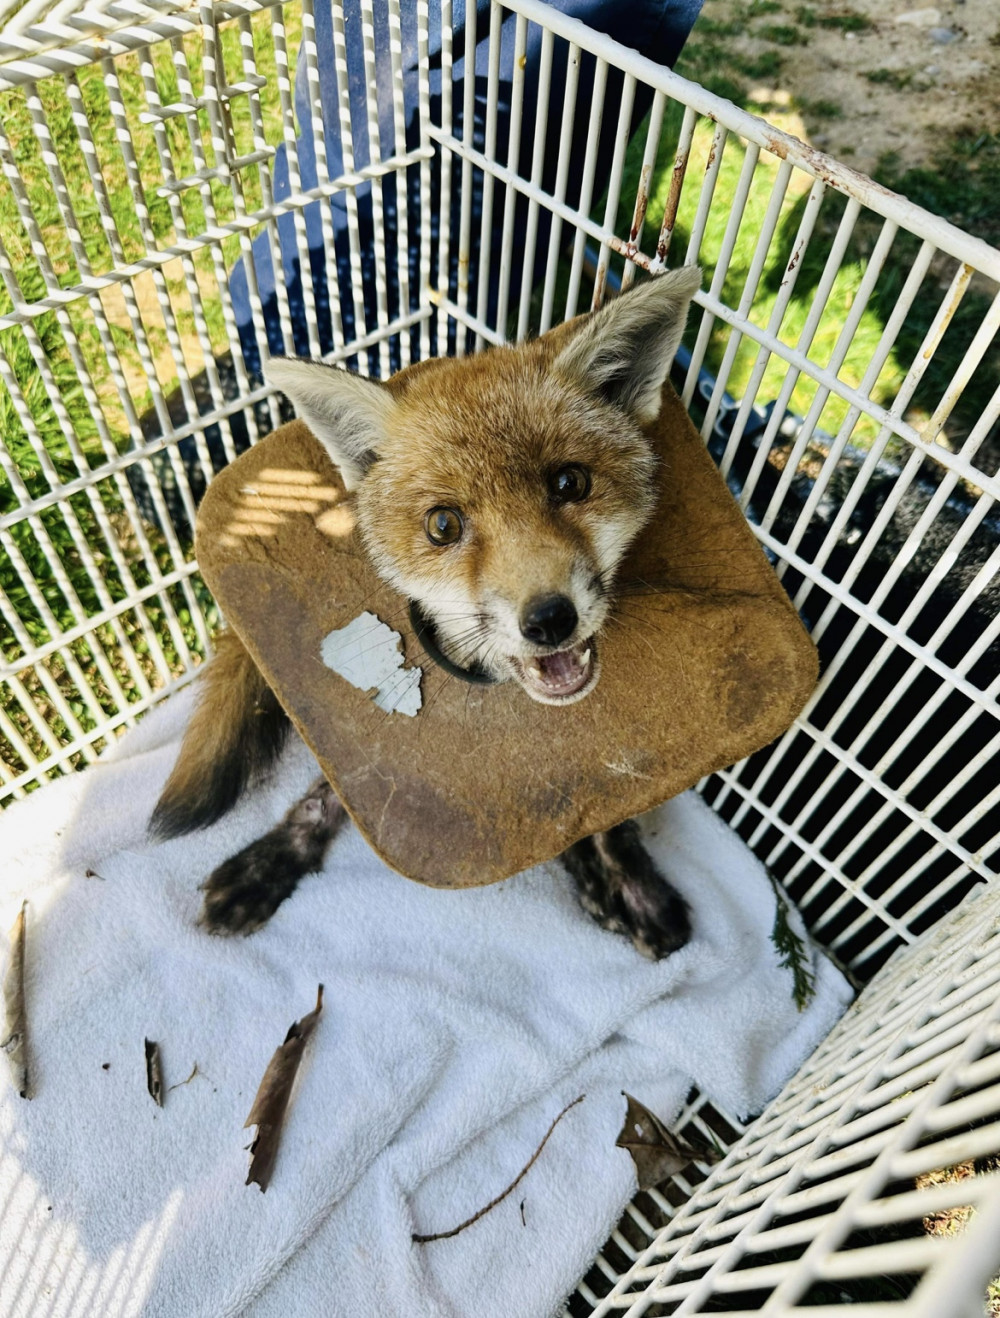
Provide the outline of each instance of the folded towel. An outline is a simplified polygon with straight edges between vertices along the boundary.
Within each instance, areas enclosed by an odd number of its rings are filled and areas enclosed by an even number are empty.
[[[198,883],[214,866],[273,824],[313,778],[316,766],[303,746],[288,751],[274,780],[206,832],[153,847],[145,838],[146,821],[175,756],[192,700],[185,691],[149,717],[101,762],[14,805],[0,820],[0,917],[9,929],[23,898],[29,899],[26,985],[34,1098],[25,1102],[0,1078],[0,1314],[119,1315],[390,1318],[544,1318],[555,1311],[609,1233],[636,1185],[630,1156],[616,1146],[628,1090],[669,1123],[694,1085],[735,1114],[761,1109],[828,1030],[850,997],[846,984],[824,957],[815,958],[816,997],[799,1013],[771,938],[776,898],[766,874],[741,841],[692,793],[668,803],[642,821],[648,847],[693,907],[694,936],[683,950],[659,964],[642,959],[627,940],[600,930],[578,907],[568,878],[552,863],[481,890],[426,889],[387,870],[350,827],[332,845],[323,873],[305,880],[264,929],[248,938],[215,939],[197,927]],[[301,1066],[268,1193],[247,1185],[246,1118],[267,1063],[292,1022],[310,1011],[322,981],[325,1005]],[[450,1229],[490,1202],[525,1165],[557,1112],[581,1093],[514,1194],[452,1239],[416,1245],[410,1235]],[[160,1043],[166,1097],[161,1110],[145,1090],[144,1037]]]

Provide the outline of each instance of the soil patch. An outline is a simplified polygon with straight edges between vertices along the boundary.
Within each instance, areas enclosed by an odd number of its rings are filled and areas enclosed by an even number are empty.
[[[935,165],[956,139],[966,148],[980,138],[993,142],[1000,125],[1000,9],[995,0],[941,0],[932,6],[913,0],[853,0],[852,4],[790,0],[707,0],[677,70],[771,118],[792,113],[798,121],[787,124],[799,136],[865,173],[876,175]]]

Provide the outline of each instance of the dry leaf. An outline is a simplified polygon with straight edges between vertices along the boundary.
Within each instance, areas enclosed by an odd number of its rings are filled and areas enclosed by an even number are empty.
[[[266,1191],[272,1174],[290,1095],[305,1045],[318,1020],[322,1008],[323,988],[321,983],[318,988],[316,1005],[313,1011],[291,1026],[284,1041],[274,1053],[264,1075],[244,1127],[257,1126],[257,1133],[250,1147],[251,1159],[246,1184],[256,1181],[262,1192]]]
[[[6,1035],[0,1043],[0,1047],[7,1055],[15,1085],[21,1097],[30,1098],[27,1059],[27,1028],[24,983],[27,902],[25,900],[9,935],[10,957],[3,984]]]
[[[654,1113],[623,1091],[628,1101],[627,1114],[615,1145],[628,1150],[635,1164],[640,1191],[650,1189],[660,1184],[694,1161],[708,1162],[716,1160],[718,1155],[714,1150],[697,1150],[686,1145],[668,1130]]]
[[[149,1093],[159,1107],[163,1107],[163,1095],[162,1066],[159,1045],[148,1038],[144,1040],[146,1066],[147,1088]]]

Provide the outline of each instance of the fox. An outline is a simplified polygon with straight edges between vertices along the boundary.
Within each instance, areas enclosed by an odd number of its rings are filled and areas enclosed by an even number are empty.
[[[600,307],[534,339],[470,355],[417,361],[384,382],[315,360],[272,357],[266,372],[332,459],[353,499],[360,540],[378,575],[408,599],[426,651],[458,680],[516,683],[532,701],[571,709],[589,696],[601,678],[600,638],[620,602],[619,570],[629,547],[648,524],[655,508],[657,461],[649,435],[701,275],[697,266],[686,266],[638,282]],[[148,824],[152,839],[166,840],[210,826],[278,768],[292,724],[238,637],[227,629],[199,681],[200,693],[177,758]],[[331,786],[321,777],[272,829],[219,866],[206,878],[200,922],[212,934],[252,933],[266,923],[304,877],[321,869],[329,846],[348,816]],[[684,947],[691,935],[689,907],[645,849],[635,819],[572,844],[559,858],[575,885],[580,904],[602,927],[630,939],[639,953],[656,961]]]

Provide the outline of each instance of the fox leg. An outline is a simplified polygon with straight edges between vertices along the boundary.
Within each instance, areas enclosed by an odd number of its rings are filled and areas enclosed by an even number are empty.
[[[153,839],[171,838],[211,825],[231,809],[247,789],[263,779],[276,766],[291,729],[289,721],[235,633],[221,634],[216,655],[199,681],[202,691],[175,766],[149,822]],[[250,933],[266,922],[303,876],[321,867],[327,848],[346,817],[342,805],[324,779],[320,779],[271,831],[219,866],[205,882],[201,923],[213,933]],[[641,842],[637,824],[629,822],[582,840],[563,853],[562,860],[576,882],[582,905],[605,928],[631,936],[639,952],[656,960],[683,946],[691,933],[687,904],[658,872]]]
[[[609,830],[583,839],[566,850],[560,858],[576,884],[581,905],[603,928],[629,936],[640,953],[652,959],[661,959],[685,945],[691,933],[689,909],[684,899],[660,873],[642,843],[638,825],[633,819]]]
[[[278,762],[291,730],[291,723],[235,632],[223,631],[216,641],[216,653],[197,680],[200,696],[183,738],[180,753],[151,817],[149,831],[154,841],[174,838],[212,825],[235,805],[247,789],[265,779]]]
[[[329,846],[346,818],[346,811],[326,780],[320,777],[275,827],[219,866],[202,885],[205,896],[199,922],[210,932],[219,934],[250,933],[261,927],[293,892],[301,878],[320,869]]]
[[[209,932],[218,934],[251,933],[263,926],[306,875],[320,870],[329,846],[346,819],[346,811],[325,779],[320,777],[275,827],[219,866],[201,886],[205,894],[200,921]],[[639,953],[658,960],[683,947],[691,935],[688,905],[658,870],[642,843],[636,821],[628,821],[610,830],[581,840],[562,854],[561,859],[576,883],[581,904],[603,928],[630,936]]]
[[[277,765],[291,730],[290,722],[235,632],[224,632],[217,638],[217,652],[198,681],[201,694],[183,739],[178,759],[157,803],[148,827],[151,839],[164,841],[212,825],[232,808],[248,789],[262,782]],[[205,882],[201,924],[213,933],[250,933],[265,923],[305,875],[320,868],[328,846],[345,818],[343,807],[324,779],[318,779],[273,829],[219,866]]]

